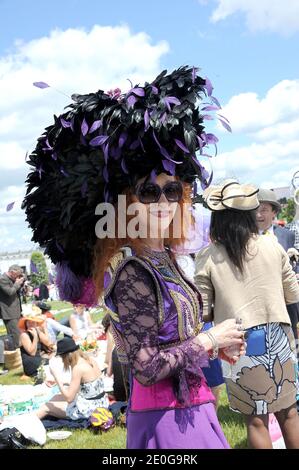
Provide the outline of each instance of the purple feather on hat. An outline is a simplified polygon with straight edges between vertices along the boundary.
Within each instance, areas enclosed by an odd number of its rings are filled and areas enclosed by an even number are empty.
[[[222,125],[227,131],[232,132],[232,130],[229,124],[223,119],[219,118],[219,122],[220,121]]]
[[[206,89],[209,97],[210,96],[212,95],[213,87],[213,86],[210,80],[206,76],[204,88],[205,86]]]
[[[176,143],[176,145],[180,148],[186,153],[190,153],[189,149],[183,144],[183,142],[178,139],[174,139]]]
[[[92,278],[86,278],[81,281],[81,293],[79,297],[72,302],[75,304],[82,304],[88,307],[91,307],[97,305],[96,291],[94,282],[93,282]]]
[[[129,92],[133,93],[137,96],[141,97],[145,96],[145,92],[143,88],[139,87],[136,87],[132,88]]]
[[[175,175],[175,165],[172,161],[166,160],[162,160],[162,164],[164,169],[172,175]]]
[[[118,144],[119,148],[122,148],[126,141],[128,136],[128,133],[126,132],[122,132],[124,133],[121,133],[119,137]]]
[[[38,82],[33,82],[33,84],[36,88],[37,87],[41,89],[44,89],[50,87],[48,84],[42,81]]]
[[[213,96],[211,96],[210,98],[221,110],[221,105],[217,98]]]
[[[109,138],[109,136],[107,135],[99,135],[101,136],[94,137],[94,138],[90,140],[89,144],[92,146],[100,146],[104,144]]]
[[[12,202],[8,204],[6,208],[7,213],[8,212],[12,210],[14,206],[15,202]]]
[[[172,159],[165,148],[161,146],[160,142],[159,142],[154,130],[153,131],[153,136],[155,141],[159,148],[160,152],[166,159],[175,164],[180,164],[184,162],[178,162]]]
[[[88,125],[84,117],[82,124],[81,125],[81,132],[83,136],[87,136],[86,135],[88,132]]]
[[[176,105],[180,105],[181,103],[179,99],[173,96],[166,96],[163,100],[164,103],[167,107],[170,112],[171,110],[171,106],[169,105],[173,104]]]
[[[155,183],[156,181],[157,174],[155,169],[153,169],[150,174],[150,181]]]
[[[98,120],[94,121],[89,130],[89,133],[91,133],[98,129],[100,126],[101,128],[102,122],[102,120]]]
[[[127,103],[129,108],[134,107],[134,106],[137,101],[137,99],[135,95],[131,94],[127,99]]]
[[[62,126],[65,128],[70,128],[72,124],[71,123],[71,122],[66,120],[62,117],[60,117],[60,121]]]
[[[60,299],[69,301],[74,300],[79,298],[81,294],[81,281],[79,277],[75,275],[69,267],[68,263],[63,261],[64,262],[57,263],[56,268],[57,275],[56,278],[56,282],[58,287],[59,295]]]

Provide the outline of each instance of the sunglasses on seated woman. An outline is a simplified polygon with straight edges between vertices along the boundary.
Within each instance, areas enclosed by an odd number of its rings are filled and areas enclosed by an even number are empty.
[[[142,184],[136,188],[136,195],[140,202],[144,204],[157,203],[161,196],[163,192],[168,202],[178,202],[182,199],[183,191],[183,187],[180,181],[172,181],[167,183],[162,187],[155,183],[151,182],[146,182]]]

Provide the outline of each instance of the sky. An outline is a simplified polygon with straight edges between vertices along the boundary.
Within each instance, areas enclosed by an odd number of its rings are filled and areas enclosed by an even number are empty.
[[[54,0],[50,2],[33,0],[0,0],[0,252],[33,248],[31,232],[27,225],[20,205],[25,192],[25,179],[29,168],[25,161],[25,155],[34,149],[36,140],[46,126],[52,123],[53,114],[60,114],[69,103],[71,94],[103,90],[119,87],[124,92],[130,88],[129,79],[135,84],[151,81],[164,69],[172,70],[182,65],[199,66],[201,75],[210,79],[214,87],[213,93],[222,105],[221,113],[229,119],[233,133],[228,133],[215,122],[209,121],[207,129],[219,136],[218,155],[210,161],[202,162],[213,169],[215,182],[232,177],[267,188],[289,186],[293,173],[299,169],[299,0],[153,0],[149,2],[133,0]],[[38,80],[50,84],[49,88],[42,90],[31,85]],[[12,211],[5,210],[10,202],[15,202]]]

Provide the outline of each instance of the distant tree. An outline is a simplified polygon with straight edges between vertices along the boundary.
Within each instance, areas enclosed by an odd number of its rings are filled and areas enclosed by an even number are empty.
[[[47,267],[46,262],[44,256],[41,252],[38,251],[34,251],[31,256],[30,267],[31,274],[30,275],[31,280],[31,284],[33,287],[37,287],[42,283],[48,284],[48,280],[49,276]]]
[[[278,200],[280,203],[280,204],[285,205],[283,204],[287,204],[287,199],[288,198],[284,197]]]
[[[283,219],[287,221],[287,223],[291,222],[293,219],[295,215],[296,211],[295,202],[293,198],[287,200],[287,204],[282,209],[278,216],[279,219]]]

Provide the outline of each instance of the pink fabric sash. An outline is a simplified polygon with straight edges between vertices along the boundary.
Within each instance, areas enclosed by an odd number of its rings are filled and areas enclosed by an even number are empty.
[[[161,409],[174,408],[183,408],[184,406],[178,402],[173,391],[172,382],[170,378],[162,380],[153,385],[147,386],[141,385],[134,377],[131,398],[131,411],[140,411]],[[190,390],[190,405],[197,405],[208,402],[215,401],[214,396],[204,379],[201,379],[201,383],[200,386],[192,387]]]

